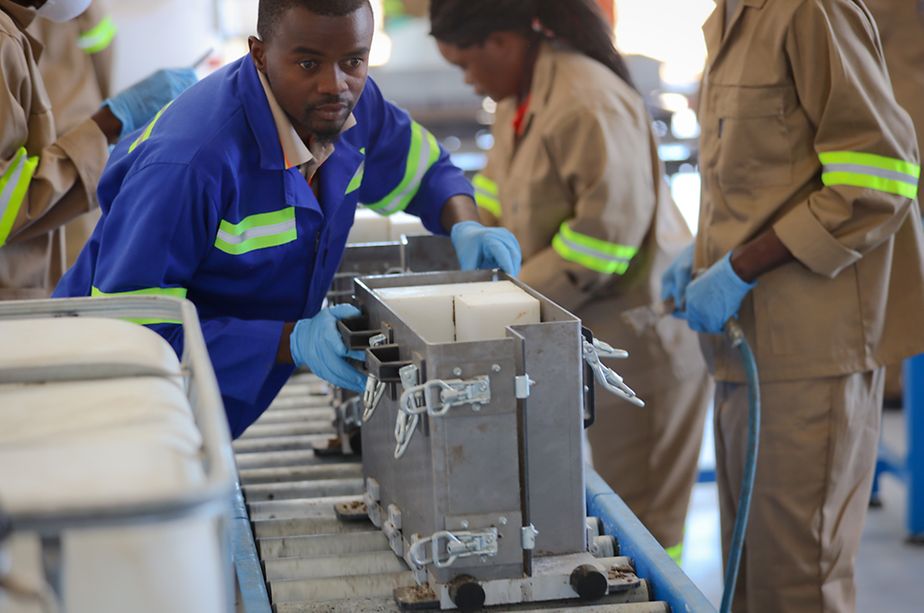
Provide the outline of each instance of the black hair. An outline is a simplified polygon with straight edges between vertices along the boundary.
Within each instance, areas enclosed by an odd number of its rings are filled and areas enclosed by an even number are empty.
[[[544,35],[564,42],[576,50],[608,67],[628,85],[634,87],[626,63],[613,44],[612,31],[595,0],[430,0],[431,35],[439,41],[464,48],[482,44],[492,33],[502,31],[518,32],[530,38]]]
[[[259,0],[257,30],[259,37],[266,41],[274,32],[280,21],[291,8],[302,7],[318,15],[333,16],[346,16],[364,6],[369,6],[369,0]]]

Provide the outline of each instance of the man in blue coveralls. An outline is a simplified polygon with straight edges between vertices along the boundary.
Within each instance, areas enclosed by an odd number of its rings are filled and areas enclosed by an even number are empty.
[[[373,80],[367,80],[368,57],[373,34],[373,15],[368,0],[260,0],[257,37],[250,37],[250,53],[198,83],[166,107],[142,130],[127,137],[115,149],[97,190],[103,215],[84,251],[56,289],[55,296],[165,295],[188,298],[196,304],[234,437],[240,435],[268,406],[297,365],[304,365],[335,385],[361,392],[366,378],[345,360],[350,356],[336,330],[336,320],[358,314],[352,305],[320,308],[342,256],[358,202],[384,215],[404,211],[419,216],[431,232],[450,235],[463,269],[499,267],[512,274],[519,272],[520,248],[510,232],[479,225],[471,186],[433,137],[403,111],[384,100]],[[183,337],[175,321],[145,321],[169,341],[179,354]]]

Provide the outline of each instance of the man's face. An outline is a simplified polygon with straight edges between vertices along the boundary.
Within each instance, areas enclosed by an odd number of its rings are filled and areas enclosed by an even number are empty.
[[[338,134],[358,101],[367,77],[368,59],[374,29],[373,14],[367,4],[348,15],[339,17],[319,15],[299,6],[293,7],[283,17],[268,41],[250,38],[251,52],[257,67],[265,75],[278,102],[289,117],[298,133],[306,143],[309,138],[329,140]]]
[[[472,86],[478,95],[487,96],[497,101],[517,94],[524,67],[524,54],[525,45],[511,44],[518,42],[504,34],[491,34],[483,43],[464,48],[437,40],[440,52],[448,62],[462,69],[466,83]]]

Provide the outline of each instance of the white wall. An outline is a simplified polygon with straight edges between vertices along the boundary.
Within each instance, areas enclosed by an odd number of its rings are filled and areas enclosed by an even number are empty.
[[[102,0],[118,28],[118,35],[116,39],[113,82],[114,91],[119,91],[145,77],[159,68],[189,66],[210,49],[218,47],[218,31],[214,0]]]

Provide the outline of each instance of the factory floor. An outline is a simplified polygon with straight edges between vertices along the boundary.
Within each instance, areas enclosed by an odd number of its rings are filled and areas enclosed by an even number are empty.
[[[892,613],[919,613],[924,599],[924,546],[913,546],[905,543],[905,487],[890,476],[884,476],[881,481],[882,508],[869,510],[857,562],[857,611],[861,613],[876,611],[888,611]],[[718,607],[721,599],[723,570],[721,557],[716,487],[714,483],[699,484],[695,487],[686,524],[683,569],[710,600]],[[903,453],[905,448],[905,426],[901,411],[885,411],[883,418],[883,439],[894,451]],[[707,428],[700,463],[707,467],[715,465],[711,428]]]

